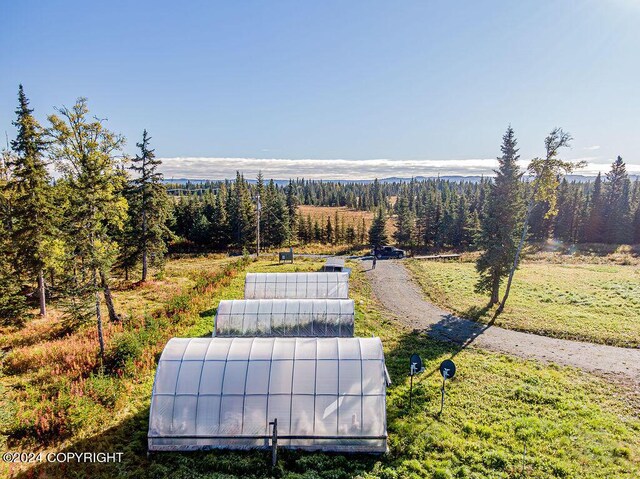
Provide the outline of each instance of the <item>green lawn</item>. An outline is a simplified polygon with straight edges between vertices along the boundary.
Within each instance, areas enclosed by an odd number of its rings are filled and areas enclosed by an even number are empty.
[[[365,277],[356,267],[351,279],[351,296],[357,304],[356,333],[362,336],[379,335],[383,340],[387,364],[393,383],[388,391],[387,408],[390,453],[381,457],[355,456],[281,451],[278,467],[274,472],[268,467],[269,451],[236,452],[160,453],[146,457],[149,397],[153,378],[153,370],[123,378],[129,385],[120,392],[128,405],[127,412],[113,411],[118,419],[77,435],[56,449],[80,451],[116,451],[125,453],[121,464],[38,465],[18,477],[173,478],[264,478],[275,477],[291,479],[314,478],[489,478],[637,478],[640,474],[640,409],[629,393],[598,378],[569,368],[558,368],[473,349],[464,350],[411,333],[389,319],[373,296]],[[181,329],[180,336],[210,335],[215,307],[220,298],[242,298],[244,275],[241,271],[213,296],[204,294],[191,299],[192,308],[181,314],[192,319]],[[456,378],[449,382],[444,416],[438,418],[440,377],[434,370],[441,361],[452,356],[458,367]],[[408,411],[408,357],[417,351],[426,362],[426,371],[414,380],[414,407]],[[264,260],[247,266],[250,271],[316,270],[319,262],[303,261],[295,265],[277,266]],[[524,444],[528,447],[522,475]],[[11,446],[15,450],[22,442],[13,440]]]
[[[494,324],[502,327],[557,337],[628,347],[640,347],[640,265],[548,264],[535,262],[524,264],[516,273],[507,305]],[[489,322],[493,317],[494,310],[486,310],[487,296],[476,293],[474,289],[477,278],[474,262],[434,262],[411,260],[407,264],[429,299],[436,304],[458,315],[483,322]]]

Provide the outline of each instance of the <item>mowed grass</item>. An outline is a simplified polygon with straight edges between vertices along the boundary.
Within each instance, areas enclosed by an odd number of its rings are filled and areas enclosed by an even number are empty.
[[[495,320],[494,324],[502,327],[556,337],[627,347],[640,347],[640,265],[592,264],[554,264],[535,262],[525,262],[516,273],[506,308]],[[474,289],[478,277],[473,262],[437,262],[413,260],[406,263],[430,301],[458,315],[486,323],[492,320],[495,309],[486,309],[487,296],[476,293]]]
[[[65,441],[51,444],[49,449],[71,451],[123,451],[123,462],[116,464],[42,464],[22,467],[18,477],[173,478],[284,478],[288,479],[317,478],[478,478],[636,478],[640,473],[640,410],[631,393],[595,377],[570,368],[558,368],[475,350],[464,350],[411,333],[389,317],[374,297],[364,274],[353,264],[350,293],[357,306],[356,334],[362,336],[379,335],[383,341],[387,365],[393,382],[387,395],[387,416],[390,452],[383,456],[344,455],[280,451],[278,467],[274,470],[269,467],[270,453],[266,451],[233,452],[161,453],[146,457],[146,442],[149,404],[154,368],[144,368],[124,377],[127,387],[122,389],[112,417],[101,416],[92,429],[86,429]],[[302,271],[317,270],[322,261],[302,260],[293,265],[278,265],[270,258],[250,263],[229,277],[222,287],[192,296],[173,334],[186,337],[211,335],[216,306],[220,299],[242,298],[245,271]],[[438,417],[441,379],[435,369],[442,360],[452,356],[458,367],[458,374],[447,385],[447,399],[444,414]],[[408,409],[409,386],[408,369],[409,355],[416,351],[426,362],[426,372],[414,378],[414,405]],[[33,450],[38,448],[32,443],[15,441],[10,444],[12,450]],[[79,409],[83,404],[81,398],[71,398]],[[526,443],[527,453],[523,460],[523,450]],[[209,268],[204,260],[200,266]]]

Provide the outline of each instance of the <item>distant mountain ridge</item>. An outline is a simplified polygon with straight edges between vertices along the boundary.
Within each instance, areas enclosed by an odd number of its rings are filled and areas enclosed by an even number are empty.
[[[484,178],[490,178],[493,176],[469,175],[471,176],[455,175],[436,175],[434,176],[417,176],[412,179],[419,181],[423,181],[431,179],[438,179],[454,182],[469,182],[476,183],[480,181]],[[196,184],[200,184],[209,182],[213,183],[226,180],[222,179],[208,179],[186,178],[175,178],[169,179],[165,178],[163,182],[173,184],[185,184],[189,183]],[[342,179],[327,179],[317,180],[312,181],[321,181],[331,183],[342,183],[340,184],[353,183],[366,184],[373,183],[373,179],[352,179],[348,180]],[[566,177],[569,182],[587,182],[595,180],[595,176],[579,175],[569,175]],[[409,182],[412,178],[408,177],[390,177],[378,179],[379,182],[388,183]],[[275,183],[280,186],[290,183],[288,179],[274,179]],[[640,179],[640,175],[629,175],[631,182]],[[255,183],[256,179],[247,179],[251,183]]]

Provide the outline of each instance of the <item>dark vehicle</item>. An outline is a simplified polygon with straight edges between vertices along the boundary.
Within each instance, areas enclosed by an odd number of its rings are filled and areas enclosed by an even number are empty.
[[[374,249],[374,254],[377,259],[385,259],[394,258],[399,259],[403,258],[407,255],[404,250],[390,246],[381,246],[383,247],[378,247]]]

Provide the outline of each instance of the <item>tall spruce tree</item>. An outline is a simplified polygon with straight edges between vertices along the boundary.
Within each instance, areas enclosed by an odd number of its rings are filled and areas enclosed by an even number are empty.
[[[288,211],[284,197],[277,188],[274,181],[270,180],[265,190],[262,215],[265,219],[264,238],[264,245],[270,247],[275,247],[283,245],[289,238],[289,224]]]
[[[371,246],[375,248],[381,246],[385,245],[388,241],[388,237],[386,231],[386,219],[384,211],[381,206],[377,211],[373,221],[369,230],[369,242]]]
[[[43,129],[33,116],[28,100],[21,84],[18,93],[19,104],[16,112],[17,118],[13,123],[17,129],[17,138],[10,143],[15,155],[9,157],[12,174],[5,186],[12,199],[11,223],[10,227],[11,245],[17,259],[18,271],[37,280],[39,296],[40,315],[46,316],[46,300],[44,272],[46,265],[47,250],[53,236],[54,227],[51,188],[51,179],[44,158],[46,143]]]
[[[237,172],[235,181],[229,189],[227,210],[232,241],[233,245],[239,248],[247,248],[254,243],[256,230],[255,226],[256,216],[255,207],[252,200],[248,184],[241,173]]]
[[[517,163],[519,158],[516,138],[513,130],[510,125],[504,134],[501,148],[502,156],[498,158],[499,165],[494,182],[491,184],[484,214],[480,223],[480,229],[476,242],[478,248],[482,251],[476,263],[476,269],[480,276],[476,286],[477,292],[489,292],[490,296],[489,305],[498,303],[500,286],[503,280],[508,274],[516,252],[517,236],[517,227],[522,215],[521,186],[520,181],[522,174]]]
[[[588,242],[599,242],[603,241],[604,223],[604,208],[605,200],[603,192],[601,173],[598,173],[594,183],[593,190],[590,200],[589,212],[589,216],[585,224],[584,231],[584,239]]]
[[[132,160],[131,169],[138,175],[131,180],[129,199],[129,213],[132,223],[131,232],[137,240],[136,249],[136,256],[140,258],[142,265],[141,281],[147,281],[149,261],[152,257],[154,263],[161,264],[166,250],[166,239],[171,235],[166,225],[168,214],[168,197],[166,189],[162,181],[164,176],[156,169],[162,162],[155,158],[155,150],[151,149],[149,144],[151,139],[145,129],[142,136],[142,141],[135,145],[141,150]]]
[[[21,326],[24,322],[24,314],[27,308],[25,297],[21,289],[21,284],[16,267],[16,256],[15,251],[11,246],[11,224],[13,220],[11,212],[12,208],[11,193],[6,187],[10,177],[11,152],[7,149],[2,151],[0,158],[0,324]]]
[[[630,238],[631,227],[630,222],[630,181],[626,170],[626,166],[622,158],[619,155],[616,160],[612,163],[610,171],[606,175],[605,187],[607,200],[604,215],[604,236],[605,242],[616,244],[628,242]]]
[[[70,194],[68,209],[65,213],[67,240],[70,245],[70,256],[68,270],[70,274],[68,284],[73,288],[72,293],[81,302],[70,312],[85,311],[88,307],[87,301],[92,297],[93,309],[97,323],[100,357],[104,360],[104,343],[100,293],[108,286],[100,279],[109,272],[117,256],[118,248],[110,232],[122,229],[126,220],[127,208],[126,200],[119,194],[123,189],[123,176],[118,171],[121,160],[119,154],[124,143],[124,138],[113,133],[104,127],[102,120],[89,118],[89,111],[86,98],[79,98],[72,108],[64,107],[57,109],[58,114],[48,117],[51,124],[50,132],[53,138],[51,154],[69,187]],[[81,320],[86,316],[80,315],[74,319]]]
[[[576,163],[562,160],[558,157],[560,148],[568,147],[572,139],[571,135],[560,128],[554,128],[545,139],[545,158],[535,158],[528,164],[528,172],[532,178],[532,186],[522,227],[522,231],[510,270],[504,295],[496,313],[499,314],[503,311],[509,296],[510,290],[515,272],[519,265],[520,258],[527,236],[530,219],[535,206],[546,203],[549,207],[545,216],[549,218],[557,214],[557,189],[563,177],[577,168],[584,166],[583,162]]]
[[[404,195],[398,199],[396,207],[397,212],[396,223],[396,230],[393,235],[394,239],[397,243],[399,245],[407,247],[411,247],[414,233],[414,219],[413,214],[410,210],[408,200]]]

